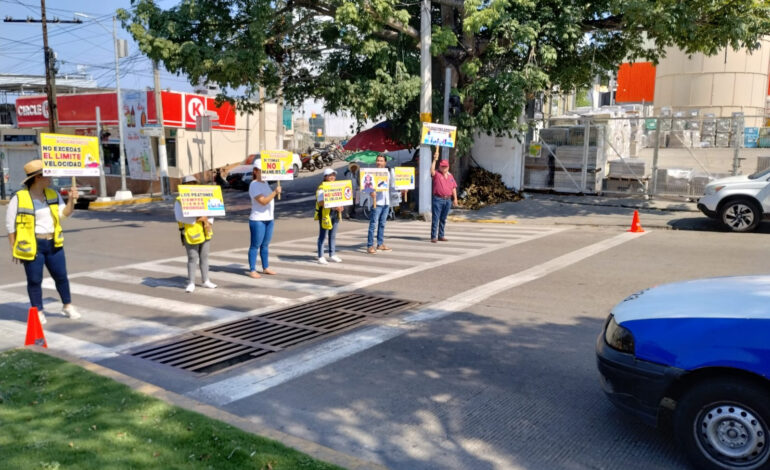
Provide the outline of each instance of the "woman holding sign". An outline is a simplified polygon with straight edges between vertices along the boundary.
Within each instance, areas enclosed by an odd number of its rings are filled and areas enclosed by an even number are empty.
[[[181,198],[177,198],[175,204],[175,218],[179,226],[182,243],[187,252],[188,284],[185,289],[187,293],[192,293],[195,289],[196,268],[199,263],[204,287],[212,289],[218,286],[209,280],[208,258],[210,247],[210,241],[213,235],[212,225],[213,217],[184,217]],[[182,178],[182,184],[189,185],[199,184],[197,180],[192,174]]]
[[[256,279],[262,277],[256,270],[257,251],[259,253],[264,274],[272,275],[277,274],[269,268],[268,249],[273,233],[274,219],[274,199],[281,194],[281,187],[277,186],[275,190],[271,189],[270,185],[262,179],[262,160],[258,158],[253,161],[253,179],[249,187],[249,194],[251,202],[251,212],[249,217],[250,245],[248,253],[249,271],[249,276]]]
[[[320,184],[316,192],[317,198],[315,210],[314,220],[319,220],[319,233],[317,245],[318,261],[321,264],[329,264],[323,254],[323,248],[324,242],[328,234],[329,255],[329,259],[337,263],[342,262],[342,259],[336,255],[336,245],[335,241],[337,228],[339,224],[343,208],[342,206],[331,208],[324,208],[324,198],[323,183]],[[336,171],[330,168],[325,168],[323,175],[323,182],[332,182],[336,180]]]
[[[47,267],[63,303],[62,314],[72,319],[77,319],[82,317],[71,303],[70,287],[68,281],[60,220],[71,215],[78,195],[77,189],[73,185],[66,207],[59,193],[48,187],[52,179],[43,175],[43,160],[33,160],[23,166],[27,177],[21,182],[26,188],[18,191],[9,202],[6,217],[6,224],[14,263],[22,262],[27,280],[27,289],[32,308],[36,306],[41,324],[47,322],[44,315],[42,294],[43,266]]]

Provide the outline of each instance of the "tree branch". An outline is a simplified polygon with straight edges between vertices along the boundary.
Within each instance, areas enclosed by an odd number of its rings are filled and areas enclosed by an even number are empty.
[[[625,17],[622,15],[615,15],[595,20],[586,20],[581,23],[581,29],[585,32],[599,30],[615,30],[622,29],[625,25]]]

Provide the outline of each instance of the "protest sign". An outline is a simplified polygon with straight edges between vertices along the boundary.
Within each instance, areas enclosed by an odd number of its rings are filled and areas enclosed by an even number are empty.
[[[422,122],[421,145],[434,145],[444,147],[454,147],[456,140],[456,126],[437,124],[426,122]]]
[[[395,189],[400,191],[403,190],[410,190],[415,189],[415,167],[394,167],[394,177],[395,175],[394,183]]]
[[[292,152],[281,150],[260,151],[262,178],[267,181],[271,181],[290,180],[294,179],[294,171],[292,163],[293,157]]]
[[[100,172],[99,147],[99,142],[97,137],[80,136],[57,134],[41,133],[41,157],[44,166],[43,171],[44,176],[60,177],[65,176],[99,176]]]
[[[178,188],[180,200],[184,217],[221,216],[225,216],[225,209],[220,185],[179,185]]]
[[[324,182],[322,184],[324,208],[329,208],[352,205],[353,203],[353,198],[352,181],[348,180],[340,180],[342,181]]]
[[[389,172],[387,168],[362,168],[360,171],[360,188],[365,193],[388,191],[389,189]]]

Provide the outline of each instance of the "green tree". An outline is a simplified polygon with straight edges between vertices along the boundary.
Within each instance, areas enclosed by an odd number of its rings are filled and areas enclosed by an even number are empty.
[[[257,97],[259,85],[266,87],[266,97],[281,94],[286,103],[297,104],[309,97],[324,99],[327,112],[348,111],[361,122],[369,118],[390,118],[404,141],[418,142],[420,0],[184,0],[172,8],[160,9],[153,0],[132,0],[132,7],[118,13],[144,53],[173,72],[185,73],[194,84],[200,79],[223,86],[223,99],[235,100],[245,107]],[[434,116],[441,116],[444,67],[453,68],[453,92],[461,97],[463,111],[452,119],[459,128],[459,152],[466,152],[471,142],[472,130],[503,135],[520,128],[520,119],[527,100],[554,89],[573,90],[588,84],[595,75],[615,71],[622,61],[640,58],[657,62],[667,46],[676,46],[689,53],[714,54],[724,46],[757,48],[759,38],[770,32],[770,2],[760,0],[432,0],[432,50],[434,70]]]

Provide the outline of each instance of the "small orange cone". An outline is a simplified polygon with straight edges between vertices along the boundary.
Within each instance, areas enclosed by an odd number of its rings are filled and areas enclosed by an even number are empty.
[[[633,216],[631,227],[628,231],[628,232],[639,233],[644,232],[644,231],[640,223],[639,216],[639,214],[637,210],[635,210]]]
[[[37,308],[33,306],[29,310],[27,326],[27,330],[25,342],[24,346],[33,345],[47,347],[47,345],[43,330],[38,314]]]

